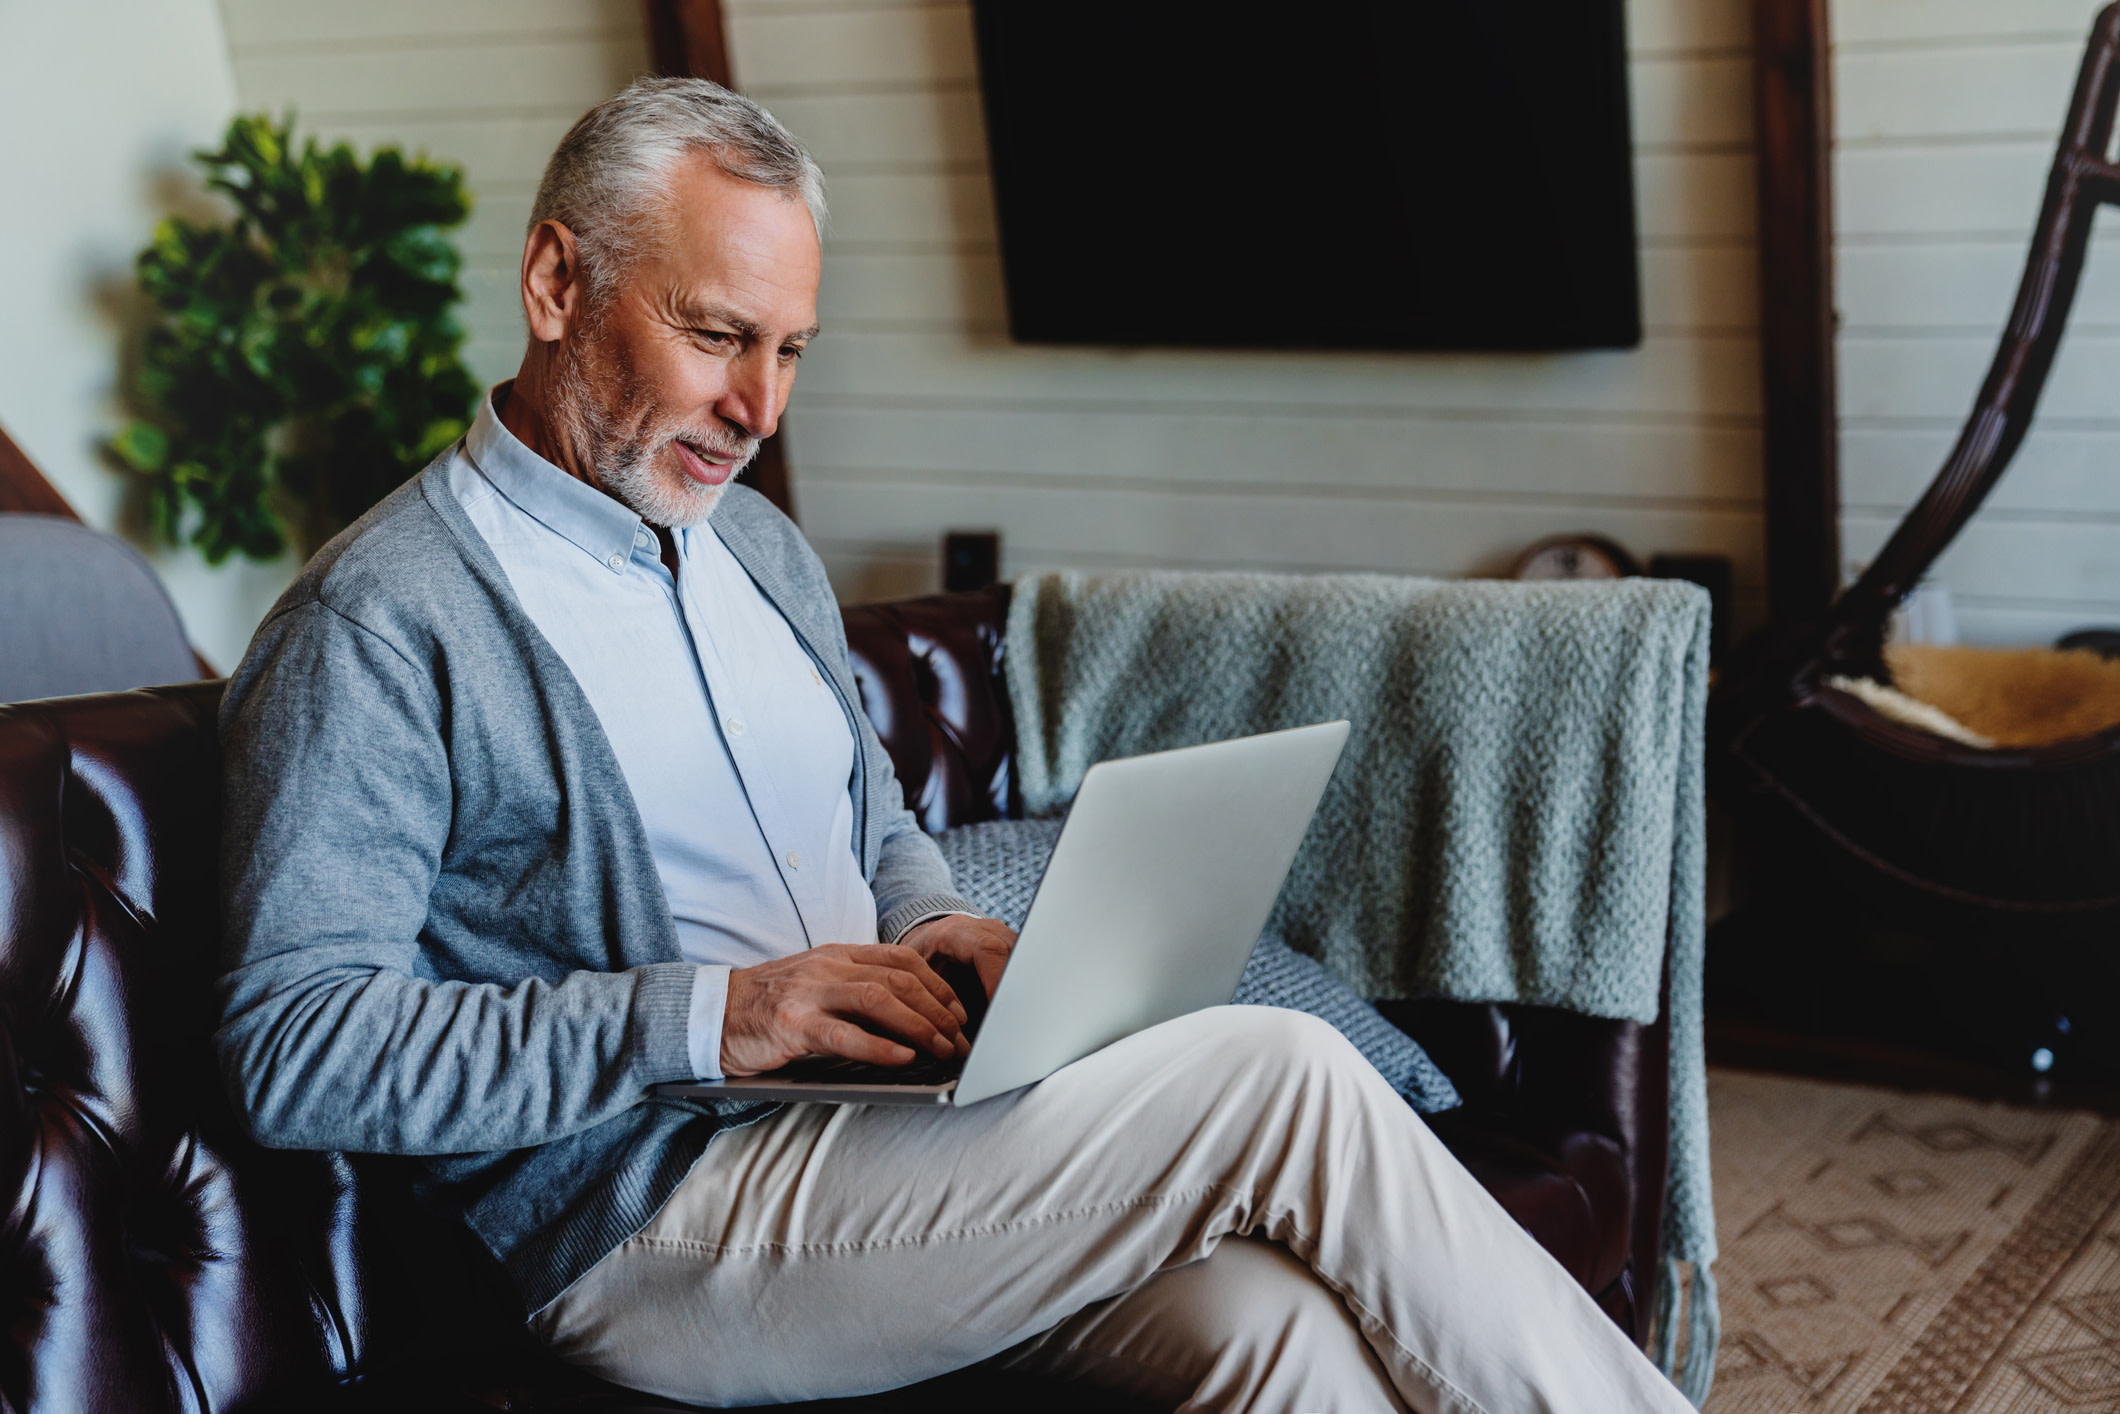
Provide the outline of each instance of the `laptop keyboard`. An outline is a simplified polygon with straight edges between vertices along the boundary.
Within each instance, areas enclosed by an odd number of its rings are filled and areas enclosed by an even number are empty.
[[[771,1074],[773,1079],[842,1084],[867,1084],[928,1086],[944,1084],[959,1077],[963,1068],[963,1059],[922,1057],[905,1066],[888,1066],[837,1057],[813,1057],[794,1062]]]

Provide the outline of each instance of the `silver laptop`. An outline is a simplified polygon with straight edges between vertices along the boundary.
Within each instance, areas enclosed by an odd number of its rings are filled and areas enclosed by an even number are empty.
[[[812,1058],[760,1076],[659,1085],[654,1093],[671,1098],[878,1104],[965,1105],[1036,1082],[1077,1059],[1160,1022],[1230,1001],[1344,745],[1349,723],[1336,722],[1101,763],[1087,771],[998,987],[962,1061],[920,1060],[900,1069],[835,1058]]]

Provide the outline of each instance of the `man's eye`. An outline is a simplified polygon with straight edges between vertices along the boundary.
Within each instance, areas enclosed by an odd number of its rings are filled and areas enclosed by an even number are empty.
[[[784,360],[791,359],[799,359],[803,356],[804,348],[800,346],[786,346],[781,349],[781,355]]]

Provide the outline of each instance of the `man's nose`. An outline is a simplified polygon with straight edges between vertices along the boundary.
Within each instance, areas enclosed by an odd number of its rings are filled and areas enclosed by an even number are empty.
[[[742,427],[753,436],[761,439],[773,435],[793,374],[792,368],[782,366],[776,350],[754,351],[736,361],[717,410],[725,419]]]

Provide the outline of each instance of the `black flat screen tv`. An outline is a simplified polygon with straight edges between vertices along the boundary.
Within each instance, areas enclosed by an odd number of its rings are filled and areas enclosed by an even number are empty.
[[[1635,346],[1641,331],[1622,0],[973,0],[1012,335],[1021,342],[1100,345],[1453,350],[1554,350]]]

